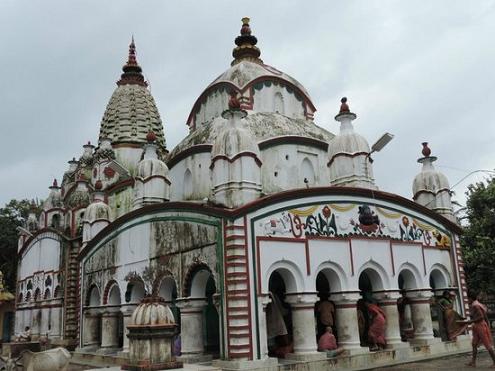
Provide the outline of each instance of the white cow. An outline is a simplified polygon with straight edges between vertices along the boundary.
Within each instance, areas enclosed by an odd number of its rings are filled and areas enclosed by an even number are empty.
[[[60,347],[41,352],[32,352],[28,350],[23,351],[20,357],[16,359],[9,358],[5,360],[5,371],[17,371],[18,369],[16,363],[17,360],[21,359],[24,371],[67,371],[71,355],[65,348]]]

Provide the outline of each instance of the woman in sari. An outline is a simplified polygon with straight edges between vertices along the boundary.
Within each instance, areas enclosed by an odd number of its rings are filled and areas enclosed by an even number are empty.
[[[366,305],[370,319],[370,323],[368,331],[368,338],[370,345],[370,350],[377,350],[385,348],[386,344],[385,336],[386,316],[383,310],[376,304],[371,302],[367,302]]]
[[[449,341],[455,341],[457,337],[461,334],[465,332],[468,325],[462,321],[466,319],[461,316],[453,309],[454,303],[455,294],[446,290],[438,301],[438,305],[442,311],[443,315],[443,324],[445,328],[447,336]]]

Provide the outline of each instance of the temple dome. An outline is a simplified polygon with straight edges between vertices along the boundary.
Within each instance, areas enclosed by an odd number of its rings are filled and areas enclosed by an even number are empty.
[[[303,119],[294,119],[277,113],[258,112],[249,114],[242,120],[244,124],[244,128],[250,132],[257,144],[272,138],[288,136],[296,136],[314,139],[327,143],[335,136],[333,134],[313,123],[309,123]],[[226,120],[221,117],[217,117],[210,123],[202,125],[193,131],[176,146],[169,155],[169,159],[171,159],[181,152],[196,145],[205,144],[213,144],[218,136]]]
[[[163,161],[158,158],[157,150],[157,146],[150,141],[144,146],[144,157],[138,164],[136,172],[136,176],[143,179],[148,178],[154,176],[158,176],[167,177],[169,170],[167,166]]]
[[[85,221],[92,223],[98,220],[106,220],[111,221],[111,211],[109,206],[101,200],[97,200],[89,205],[86,209],[84,217]]]
[[[214,142],[211,153],[211,157],[214,158],[217,156],[222,155],[232,158],[238,154],[248,152],[255,154],[259,157],[259,148],[252,133],[244,126],[243,121],[235,120],[238,122],[231,122],[225,118],[225,121],[219,131],[219,133]],[[245,111],[236,112],[228,111],[235,115],[240,115],[245,117]]]
[[[265,63],[259,58],[261,53],[257,46],[257,38],[250,33],[249,18],[242,18],[243,24],[239,35],[235,40],[236,45],[232,54],[234,58],[229,68],[208,85],[195,102],[188,118],[187,123],[191,130],[195,130],[199,127],[212,121],[217,117],[221,116],[222,112],[227,109],[228,95],[233,91],[240,94],[241,109],[253,112],[277,112],[292,118],[298,118],[312,120],[316,110],[306,89],[297,80],[285,73]]]
[[[359,134],[355,132],[351,132],[349,133],[341,134],[334,137],[329,143],[329,159],[332,159],[335,155],[344,153],[348,154],[353,155],[357,153],[361,153],[368,154],[370,150],[369,144],[365,138]]]
[[[150,129],[154,131],[157,137],[157,143],[164,148],[165,144],[162,122],[154,100],[148,88],[140,67],[136,60],[135,48],[134,41],[132,41],[129,49],[129,58],[126,64],[123,68],[123,73],[120,80],[117,83],[117,87],[112,95],[104,113],[101,123],[100,129],[99,142],[104,138],[109,138],[112,144],[125,143],[146,143],[146,135]]]
[[[164,325],[168,325],[172,326],[175,325],[175,320],[172,312],[165,302],[159,298],[152,297],[148,298],[145,298],[140,305],[136,307],[131,317],[130,324],[132,326],[141,326]]]
[[[431,152],[427,142],[422,143],[423,147],[422,153],[424,157],[418,159],[418,162],[423,164],[421,171],[414,178],[412,187],[413,193],[413,198],[416,200],[420,194],[425,192],[435,194],[440,191],[445,190],[450,190],[450,187],[448,179],[444,174],[436,169],[433,164],[437,159],[435,156],[430,156]]]

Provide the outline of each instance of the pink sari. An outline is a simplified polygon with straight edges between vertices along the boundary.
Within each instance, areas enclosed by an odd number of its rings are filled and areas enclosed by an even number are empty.
[[[368,304],[368,310],[371,316],[371,321],[368,332],[368,336],[370,344],[375,344],[383,346],[387,345],[386,344],[385,335],[386,317],[383,311],[378,305],[374,304]]]

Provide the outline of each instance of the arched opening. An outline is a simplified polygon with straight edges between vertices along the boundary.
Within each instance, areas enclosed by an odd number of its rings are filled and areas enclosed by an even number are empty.
[[[26,302],[30,302],[31,300],[31,293],[29,290],[26,295]]]
[[[192,195],[193,191],[192,176],[191,170],[187,169],[184,175],[183,184],[183,188],[184,192],[183,197],[185,200],[189,199]]]
[[[196,329],[201,332],[196,335],[203,337],[204,351],[209,354],[211,354],[214,358],[218,358],[220,353],[220,332],[219,328],[220,324],[219,315],[215,305],[214,296],[216,292],[216,284],[211,270],[207,266],[201,265],[193,269],[190,275],[190,286],[189,288],[190,298],[206,298],[206,304],[203,308],[203,328]],[[168,288],[167,297],[174,299],[174,292],[170,291],[171,281],[165,281]]]
[[[34,301],[36,302],[40,300],[41,298],[41,292],[39,288],[38,287],[35,291],[34,296]]]
[[[335,305],[330,299],[330,294],[341,291],[341,283],[338,274],[332,269],[328,268],[324,268],[316,275],[316,289],[319,300],[315,305],[315,313],[317,328],[317,340],[324,333],[327,327],[331,327],[336,338],[338,341],[338,335],[336,330],[335,317]]]
[[[291,306],[284,300],[287,292],[296,290],[291,290],[291,286],[295,286],[295,280],[290,271],[284,268],[280,268],[271,273],[268,284],[268,288],[271,301],[267,306],[266,311],[266,315],[268,350],[270,356],[281,358],[285,358],[286,354],[291,353],[292,335],[292,319]]]
[[[417,282],[415,277],[413,273],[408,269],[404,269],[399,273],[398,280],[398,286],[400,290],[401,296],[397,301],[397,305],[399,316],[399,324],[401,339],[402,341],[406,341],[410,340],[414,338],[414,330],[412,318],[412,311],[410,299],[406,296],[407,290],[417,289]]]
[[[94,286],[90,289],[90,290],[88,306],[97,306],[101,305],[100,293],[98,287]]]
[[[54,291],[54,298],[60,298],[62,295],[62,290],[60,286],[56,286],[56,287]]]
[[[44,300],[50,299],[50,290],[47,288],[45,291],[44,296]]]
[[[168,304],[174,316],[174,318],[177,324],[180,330],[180,310],[176,304],[176,300],[178,296],[177,290],[176,283],[172,276],[166,276],[161,279],[158,289],[158,295],[164,299]]]
[[[435,268],[430,272],[429,283],[434,295],[431,306],[431,312],[433,331],[435,337],[440,337],[443,341],[454,340],[450,338],[455,335],[457,326],[453,318],[456,317],[460,317],[455,310],[456,301],[455,300],[455,295],[451,295],[452,291],[449,290],[450,282],[448,276],[448,274],[439,268]]]
[[[123,340],[124,333],[123,316],[120,310],[121,300],[121,295],[119,286],[115,282],[111,287],[108,293],[107,306],[116,307],[111,309],[111,315],[106,320],[107,327],[102,325],[103,331],[107,331],[110,333],[107,337],[111,346],[115,345],[120,348],[123,346]]]
[[[369,346],[371,350],[376,350],[378,346],[378,341],[381,342],[385,341],[379,333],[385,331],[380,327],[383,327],[384,317],[379,314],[380,308],[376,305],[376,301],[373,297],[373,292],[376,291],[382,290],[384,286],[380,274],[372,268],[367,268],[362,271],[359,277],[358,285],[361,292],[362,298],[358,302],[357,307],[358,323],[361,346]]]
[[[51,223],[51,227],[54,228],[58,229],[60,226],[60,222],[61,218],[60,215],[56,214],[52,216]]]
[[[302,186],[314,186],[315,184],[315,173],[313,165],[310,160],[307,157],[302,161],[301,166],[301,175],[300,175]]]
[[[145,293],[145,290],[143,282],[139,280],[135,280],[133,281],[128,283],[127,288],[125,295],[125,299],[126,303],[135,304],[139,304],[144,297]]]
[[[273,108],[274,112],[281,114],[285,114],[284,100],[282,95],[281,92],[276,92],[274,95],[274,104]]]

